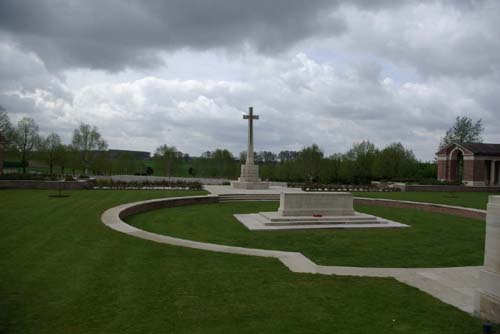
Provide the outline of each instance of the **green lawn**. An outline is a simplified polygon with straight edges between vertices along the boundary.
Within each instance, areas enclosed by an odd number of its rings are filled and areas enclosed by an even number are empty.
[[[500,193],[476,192],[355,192],[354,195],[359,197],[382,198],[422,202],[427,202],[450,205],[460,206],[481,209],[486,209],[486,205],[488,201],[488,197],[492,195],[500,195]]]
[[[127,221],[133,225],[149,231],[187,239],[237,246],[302,252],[318,264],[331,265],[375,267],[439,267],[481,265],[483,262],[485,225],[482,221],[408,209],[400,209],[371,206],[356,206],[356,210],[411,225],[411,228],[391,229],[324,230],[260,231],[249,231],[232,216],[236,213],[252,213],[264,211],[277,211],[278,202],[240,202],[172,208],[157,210],[129,217]]]
[[[69,198],[48,198],[49,191],[0,190],[0,333],[211,333],[420,333],[480,333],[480,321],[413,288],[389,279],[328,276],[292,273],[277,260],[200,251],[159,244],[122,234],[105,227],[99,220],[100,213],[108,208],[121,203],[194,192],[144,191],[72,191]]]

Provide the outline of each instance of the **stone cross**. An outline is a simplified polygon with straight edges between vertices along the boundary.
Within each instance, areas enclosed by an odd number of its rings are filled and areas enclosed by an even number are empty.
[[[253,119],[258,120],[260,116],[256,115],[253,115],[253,107],[249,107],[249,114],[247,115],[243,115],[243,119],[248,119],[248,140],[247,153],[246,162],[247,166],[249,164],[253,165],[254,163],[253,141]]]

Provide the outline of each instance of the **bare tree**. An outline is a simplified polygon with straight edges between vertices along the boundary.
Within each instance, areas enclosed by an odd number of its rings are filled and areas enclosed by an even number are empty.
[[[34,119],[25,117],[19,121],[14,131],[13,135],[13,139],[12,143],[15,150],[19,152],[23,168],[23,173],[26,173],[26,168],[28,165],[28,161],[36,147],[40,144],[39,128]]]
[[[13,131],[13,127],[11,123],[7,113],[5,109],[0,105],[0,137],[3,137],[6,141],[8,144],[12,139]]]
[[[89,168],[99,152],[107,149],[107,145],[106,140],[102,139],[101,135],[98,131],[97,127],[82,123],[78,128],[74,130],[72,141],[72,145],[74,149],[78,152],[85,174],[87,174]]]
[[[61,152],[61,148],[62,144],[61,139],[59,135],[55,133],[51,133],[42,141],[41,148],[43,152],[43,156],[45,161],[49,164],[49,170],[52,174],[54,163],[58,160],[58,156]]]

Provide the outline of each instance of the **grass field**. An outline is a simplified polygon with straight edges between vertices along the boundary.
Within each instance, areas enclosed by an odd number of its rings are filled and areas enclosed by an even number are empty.
[[[500,195],[500,193],[476,192],[355,192],[354,195],[359,197],[382,198],[422,202],[428,202],[440,204],[460,206],[481,209],[486,209],[486,205],[488,201],[488,197],[492,195]]]
[[[374,267],[438,267],[479,265],[483,264],[485,223],[482,221],[408,209],[400,209],[369,206],[356,206],[356,210],[411,225],[411,228],[391,229],[325,230],[259,231],[249,231],[232,216],[236,213],[252,213],[264,211],[277,211],[278,202],[237,202],[172,208],[157,210],[129,217],[127,222],[142,229],[162,234],[193,240],[247,247],[301,252],[320,265],[334,265]]]
[[[480,331],[480,321],[413,288],[389,279],[324,276],[292,273],[277,260],[207,252],[169,246],[135,238],[108,229],[99,220],[100,213],[117,204],[159,197],[195,194],[163,191],[73,191],[68,198],[49,198],[50,191],[0,190],[0,333],[246,333],[446,333],[474,333]]]

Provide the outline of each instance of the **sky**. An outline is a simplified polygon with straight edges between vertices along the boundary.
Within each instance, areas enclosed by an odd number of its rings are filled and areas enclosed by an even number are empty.
[[[346,152],[354,144],[367,139],[380,148],[399,141],[421,160],[432,161],[442,137],[458,115],[482,120],[485,128],[483,141],[500,143],[500,0],[393,1],[385,0],[330,1],[264,0],[243,1],[203,0],[128,1],[120,0],[1,0],[0,5],[0,103],[14,124],[23,117],[32,117],[39,125],[42,136],[56,131],[69,144],[74,129],[82,122],[96,125],[110,148],[153,151],[160,145],[167,144],[193,156],[218,148],[226,148],[237,155],[246,148],[246,122],[241,118],[251,105],[260,118],[255,124],[255,149],[272,151],[297,150],[315,143],[327,154]]]

